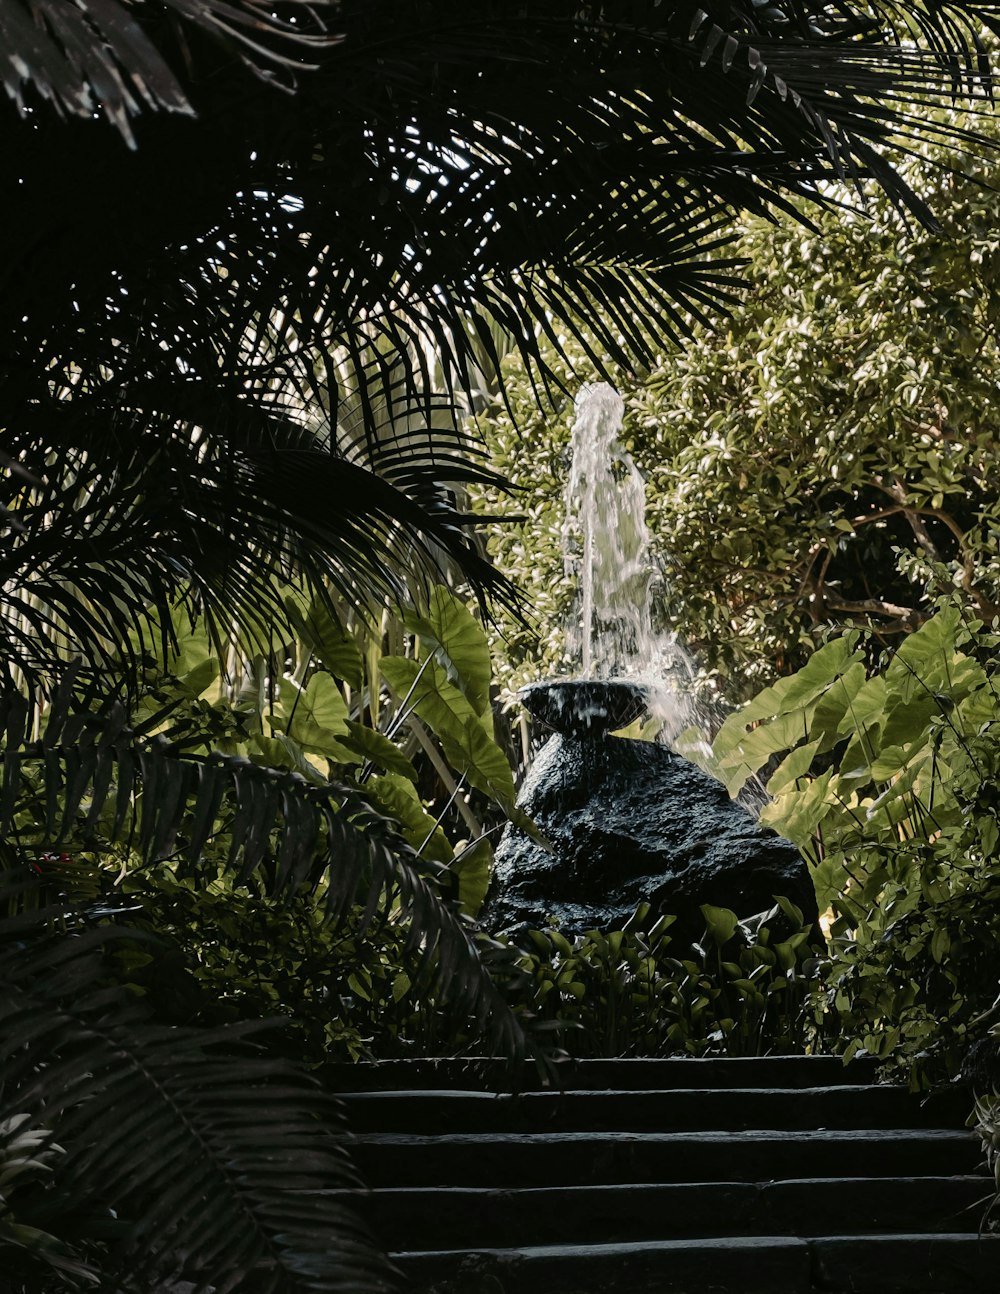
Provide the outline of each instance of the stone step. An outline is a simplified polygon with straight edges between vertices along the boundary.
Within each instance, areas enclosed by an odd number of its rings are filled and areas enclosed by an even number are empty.
[[[554,1078],[530,1063],[511,1068],[501,1059],[426,1058],[329,1065],[322,1072],[323,1081],[335,1091],[445,1089],[492,1091],[555,1088],[579,1090],[631,1090],[768,1087],[772,1088],[811,1087],[875,1082],[876,1066],[868,1058],[856,1059],[846,1066],[838,1056],[791,1056],[687,1058],[683,1057],[606,1059],[565,1062],[554,1066]]]
[[[549,1245],[464,1251],[398,1252],[393,1257],[416,1289],[432,1289],[438,1294],[621,1294],[820,1294],[984,1294],[997,1288],[1000,1236],[896,1233],[882,1236],[816,1236],[800,1238],[777,1235],[653,1241],[631,1244]]]
[[[962,1126],[969,1111],[969,1096],[955,1087],[928,1101],[921,1101],[902,1087],[840,1084],[824,1087],[738,1088],[605,1091],[525,1092],[515,1096],[460,1090],[415,1090],[396,1092],[360,1092],[345,1094],[351,1127],[358,1132],[418,1132],[422,1134],[506,1131],[617,1131],[774,1128],[779,1129],[888,1128]]]
[[[749,1236],[783,1233],[789,1236],[911,1231],[976,1234],[992,1192],[990,1178],[972,1175],[952,1177],[886,1178],[813,1178],[759,1183],[725,1181],[663,1185],[568,1186],[503,1190],[457,1187],[378,1189],[360,1198],[359,1204],[378,1238],[388,1247],[413,1251],[519,1247],[530,1239],[532,1245],[606,1243],[705,1238],[723,1231]]]
[[[757,1128],[750,1131],[709,1130],[688,1132],[568,1132],[536,1134],[494,1133],[423,1135],[369,1133],[358,1135],[353,1155],[370,1186],[520,1187],[571,1184],[657,1183],[731,1180],[754,1181],[800,1178],[809,1173],[880,1177],[943,1176],[974,1174],[983,1157],[978,1138],[966,1130],[932,1129],[792,1131]]]

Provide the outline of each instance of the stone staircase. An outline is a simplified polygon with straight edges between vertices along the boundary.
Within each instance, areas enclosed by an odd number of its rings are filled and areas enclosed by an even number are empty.
[[[963,1127],[969,1100],[955,1091],[924,1104],[900,1088],[874,1084],[871,1069],[817,1056],[743,1059],[593,1061],[572,1066],[562,1091],[528,1090],[514,1096],[489,1093],[466,1064],[434,1061],[386,1062],[347,1071],[367,1089],[344,1094],[357,1139],[356,1157],[372,1189],[362,1202],[374,1230],[414,1289],[444,1294],[833,1294],[980,1294],[1000,1288],[1000,1236],[977,1234],[991,1189],[977,1137]]]

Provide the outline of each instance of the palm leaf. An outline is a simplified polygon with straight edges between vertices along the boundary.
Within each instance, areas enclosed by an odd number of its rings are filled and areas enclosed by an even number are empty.
[[[192,114],[188,90],[166,60],[162,46],[169,47],[177,64],[192,61],[188,34],[205,33],[237,54],[243,63],[264,78],[283,73],[290,78],[301,69],[303,58],[339,40],[317,24],[316,9],[302,0],[290,0],[281,16],[256,0],[161,0],[174,22],[164,25],[162,11],[147,3],[123,4],[116,0],[2,0],[0,7],[0,82],[23,115],[30,115],[31,91],[63,112],[87,119],[100,112],[133,144],[130,121],[143,107]]]
[[[137,652],[163,653],[157,626],[169,624],[171,604],[184,597],[221,642],[229,636],[234,619],[246,628],[248,654],[271,651],[273,638],[292,637],[281,595],[283,583],[300,576],[319,593],[334,588],[348,606],[406,598],[410,585],[437,581],[455,564],[481,595],[510,600],[509,587],[483,558],[466,532],[454,491],[466,482],[498,479],[471,454],[458,428],[420,433],[419,409],[407,413],[417,430],[367,450],[364,443],[334,445],[326,428],[308,429],[282,411],[258,411],[235,399],[224,412],[221,392],[188,390],[176,401],[192,420],[154,433],[145,414],[120,407],[114,412],[120,436],[132,429],[134,449],[114,453],[98,432],[87,452],[65,453],[46,466],[44,483],[10,475],[0,483],[7,507],[19,520],[0,558],[0,659],[38,686],[75,654],[108,668],[121,653],[134,671]],[[72,417],[73,434],[86,436],[91,417],[100,428],[107,413],[98,396],[95,409]],[[173,397],[148,380],[142,395],[145,408],[169,405]],[[57,416],[47,429],[35,428],[40,443],[57,443],[63,429]],[[200,427],[223,419],[228,430],[224,440],[207,441]]]
[[[293,1063],[269,1055],[253,1044],[261,1023],[208,1030],[158,1026],[133,995],[108,985],[100,951],[121,932],[75,919],[61,903],[0,921],[0,1086],[11,1114],[28,1114],[35,1127],[49,1128],[66,1152],[45,1207],[54,1216],[69,1208],[113,1209],[117,1219],[106,1267],[130,1290],[147,1290],[159,1281],[188,1280],[192,1294],[244,1290],[260,1294],[345,1294],[394,1289],[394,1276],[342,1194],[360,1184],[347,1156],[340,1113],[333,1101]]]
[[[992,91],[976,26],[997,24],[990,4],[801,2],[786,9],[735,3],[722,15],[691,4],[457,3],[402,7],[384,0],[348,0],[332,24],[343,41],[304,46],[297,94],[285,95],[241,65],[245,43],[204,63],[195,40],[191,97],[199,120],[152,112],[134,120],[138,148],[129,154],[112,131],[34,111],[8,132],[3,201],[11,255],[0,274],[0,415],[8,461],[36,479],[5,473],[0,488],[8,539],[0,566],[0,650],[17,671],[42,681],[69,655],[107,664],[138,625],[165,623],[164,609],[182,594],[227,636],[234,619],[282,634],[279,580],[298,573],[358,604],[400,595],[410,569],[459,568],[484,598],[505,590],[464,528],[461,487],[485,472],[438,396],[481,396],[483,367],[501,364],[492,329],[499,327],[547,383],[539,339],[577,338],[593,364],[645,365],[739,290],[724,253],[734,211],[806,210],[874,177],[904,210],[927,223],[932,215],[888,160],[892,149],[942,131],[934,110],[951,97]],[[299,11],[189,2],[183,20],[210,29],[285,34]],[[129,7],[137,45],[105,43],[116,66],[174,46],[143,4]],[[20,64],[44,78],[52,60],[25,43]],[[117,0],[102,0],[86,20],[100,26]],[[389,406],[404,436],[382,434]],[[957,131],[956,146],[973,146],[975,133]]]
[[[360,931],[391,914],[408,923],[406,950],[413,960],[415,979],[448,1002],[458,1017],[475,1020],[485,1043],[516,1060],[524,1056],[526,1038],[482,965],[473,926],[456,905],[443,900],[434,880],[434,865],[421,859],[357,788],[331,783],[316,785],[293,771],[268,768],[239,757],[189,755],[162,734],[149,740],[129,729],[120,704],[100,713],[79,709],[74,696],[75,671],[68,670],[49,706],[45,728],[38,741],[25,740],[25,701],[13,692],[0,696],[0,731],[4,753],[4,780],[0,808],[0,836],[12,832],[15,815],[30,795],[40,834],[36,849],[58,851],[70,835],[101,827],[130,842],[146,862],[175,856],[197,873],[204,848],[223,822],[230,843],[229,864],[245,877],[262,870],[276,896],[291,896],[305,886],[322,889],[329,918],[341,921],[359,902],[366,910]]]

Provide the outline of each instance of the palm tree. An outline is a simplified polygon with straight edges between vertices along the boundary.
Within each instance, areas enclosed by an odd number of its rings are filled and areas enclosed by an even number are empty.
[[[123,827],[142,788],[138,839],[150,858],[182,839],[193,858],[225,796],[236,805],[233,855],[249,871],[275,850],[282,885],[331,879],[332,910],[391,885],[409,907],[416,936],[472,1014],[493,1020],[498,1046],[515,1042],[463,926],[389,827],[355,794],[225,759],[194,759],[128,726],[125,701],[178,600],[209,622],[220,643],[236,623],[252,643],[289,629],[279,586],[290,577],[359,605],[404,595],[414,575],[452,562],[482,599],[514,596],[466,531],[460,487],[489,473],[461,432],[458,399],[501,363],[501,333],[551,382],[535,339],[574,333],[591,359],[641,365],[739,288],[737,268],[721,258],[733,211],[831,204],[873,179],[915,220],[933,219],[891,166],[891,153],[935,131],[933,106],[952,94],[987,97],[992,82],[977,26],[995,23],[991,8],[924,0],[698,5],[661,2],[343,0],[338,6],[232,0],[37,4],[0,0],[5,38],[0,75],[12,101],[0,178],[8,253],[0,281],[0,419],[3,441],[0,655],[4,760],[0,829],[9,833],[25,785],[43,797],[47,832],[111,802]],[[28,914],[20,897],[4,931],[0,1082],[16,1119],[2,1126],[6,1149],[50,1126],[68,1141],[68,1190],[99,1175],[116,1201],[179,1200],[202,1124],[173,1144],[149,1098],[149,1075],[177,1105],[191,1059],[186,1109],[235,1110],[218,1162],[244,1164],[227,1185],[258,1172],[250,1116],[276,1082],[285,1085],[297,1145],[316,1114],[303,1079],[236,1055],[232,1038],[162,1036],[110,990],[91,989],[85,958],[107,933],[60,902]],[[195,1269],[200,1286],[270,1290],[368,1289],[383,1279],[349,1222],[305,1210],[301,1234],[290,1231],[280,1172],[229,1200],[264,1222],[236,1246],[223,1243],[232,1208],[197,1224],[197,1203],[221,1187],[207,1180],[185,1213],[129,1230],[118,1260],[145,1248],[157,1280]],[[113,1103],[127,1090],[132,1147],[146,1135],[168,1150],[160,1196],[139,1155],[108,1155]],[[342,1182],[321,1152],[300,1191]],[[240,1097],[226,1076],[241,1063],[252,1081]],[[387,402],[406,435],[382,435]]]

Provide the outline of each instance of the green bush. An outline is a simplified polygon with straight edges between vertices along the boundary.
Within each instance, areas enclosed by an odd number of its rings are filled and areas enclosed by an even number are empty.
[[[727,721],[714,744],[715,768],[735,795],[753,776],[765,779],[772,798],[761,819],[795,842],[811,864],[821,910],[829,914],[832,956],[824,972],[825,994],[817,1002],[817,1021],[832,1047],[853,1054],[861,1049],[906,1070],[914,1084],[956,1073],[969,1044],[988,1027],[1000,975],[995,951],[1000,933],[1000,691],[997,684],[997,621],[989,626],[970,615],[957,596],[940,601],[935,614],[894,652],[871,661],[870,645],[853,633],[824,647],[797,674],[779,681]]]
[[[591,931],[570,939],[554,928],[535,930],[494,955],[490,967],[509,1004],[536,1031],[549,1030],[561,1047],[576,1057],[748,1055],[804,1051],[815,1041],[809,1007],[817,958],[801,913],[790,902],[783,900],[758,928],[742,923],[727,909],[703,906],[707,929],[701,941],[690,948],[671,947],[670,928],[675,918],[664,916],[650,923],[648,905],[642,905],[623,931]]]

